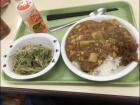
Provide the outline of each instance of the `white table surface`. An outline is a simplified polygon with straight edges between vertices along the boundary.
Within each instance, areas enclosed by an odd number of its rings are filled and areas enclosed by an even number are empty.
[[[4,87],[23,88],[34,89],[53,90],[65,91],[80,92],[89,93],[108,94],[114,95],[133,96],[139,96],[139,86],[129,87],[130,86],[126,86],[120,87],[122,86],[117,87],[113,86],[97,86],[91,85],[93,86],[88,86],[68,85],[46,85],[48,84],[42,85],[29,85],[31,84],[26,85],[26,84],[21,85],[15,84],[11,84],[6,81],[2,78],[1,79],[1,86]],[[15,0],[11,0],[11,3],[6,9],[3,13],[1,17],[5,20],[6,23],[10,26],[11,30],[10,34],[2,40],[1,41],[1,55],[2,57],[7,50],[10,44],[11,43],[13,42],[15,35],[16,31],[17,33],[17,28],[19,24],[19,20],[21,20],[20,16],[18,14],[15,9],[15,8],[17,1]],[[34,1],[36,6],[38,9],[39,10],[48,10],[58,8],[72,7],[75,6],[92,4],[99,3],[114,1],[119,1],[117,0],[59,0],[59,3],[58,0],[32,0]],[[120,1],[124,1],[129,2],[132,7],[134,12],[137,25],[139,28],[139,0],[122,0]],[[4,59],[1,59],[1,63],[3,60]]]

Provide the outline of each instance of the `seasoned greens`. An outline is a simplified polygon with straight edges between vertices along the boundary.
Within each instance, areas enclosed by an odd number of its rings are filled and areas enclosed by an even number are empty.
[[[27,44],[19,48],[11,57],[12,57],[14,66],[13,67],[13,71],[18,74],[27,75],[33,74],[38,72],[44,69],[50,62],[52,58],[51,51],[52,50],[48,47],[41,44],[34,45],[30,43]]]

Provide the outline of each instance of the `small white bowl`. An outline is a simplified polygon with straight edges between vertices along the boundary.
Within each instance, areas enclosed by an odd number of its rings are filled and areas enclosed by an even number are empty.
[[[52,35],[47,34],[43,33],[38,33],[36,34],[29,34],[22,37],[17,40],[11,45],[10,44],[10,48],[8,52],[4,57],[5,62],[4,60],[3,70],[5,74],[14,79],[22,80],[29,79],[33,78],[38,77],[46,73],[55,65],[59,58],[60,54],[60,45],[58,40]],[[12,70],[13,66],[12,59],[10,56],[11,55],[21,46],[27,43],[30,42],[33,44],[41,44],[46,45],[51,48],[52,52],[52,59],[48,66],[44,69],[37,73],[29,75],[23,75],[17,74],[13,71]]]
[[[132,35],[138,44],[139,44],[139,33],[131,24],[124,20],[118,17],[106,15],[97,15],[99,16],[89,17],[88,17],[79,21],[71,27],[69,29],[64,36],[62,40],[61,47],[61,49],[62,57],[65,63],[70,70],[74,73],[81,77],[89,80],[98,81],[108,81],[117,79],[122,77],[128,74],[129,73],[137,66],[138,62],[133,62],[128,65],[122,70],[121,69],[119,73],[118,71],[118,73],[107,76],[100,76],[90,75],[86,73],[74,66],[70,60],[68,58],[65,49],[66,51],[65,46],[65,42],[67,37],[69,33],[75,25],[76,25],[81,22],[88,20],[100,21],[105,20],[115,19],[119,21],[121,25],[127,29]],[[139,58],[139,50],[137,50],[138,56]]]

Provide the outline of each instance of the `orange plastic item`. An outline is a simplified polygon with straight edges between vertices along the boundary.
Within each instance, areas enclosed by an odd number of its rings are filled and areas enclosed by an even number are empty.
[[[24,10],[30,7],[30,5],[26,2],[19,4],[17,7],[18,10]]]
[[[32,1],[28,0],[27,1],[23,1],[19,2],[19,4],[17,6],[17,10],[18,12],[21,16],[24,21],[24,23],[28,26],[31,31],[38,33],[47,32],[47,28],[42,18],[41,17],[40,13],[39,12],[35,7]]]

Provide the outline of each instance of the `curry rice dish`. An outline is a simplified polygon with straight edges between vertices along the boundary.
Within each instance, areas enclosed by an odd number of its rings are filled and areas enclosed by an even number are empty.
[[[133,61],[138,61],[138,56],[136,50],[137,52],[138,45],[135,40],[130,33],[126,28],[122,27],[118,21],[114,19],[110,20],[106,20],[99,22],[91,20],[88,20],[80,23],[73,27],[68,36],[66,40],[66,46],[65,44],[66,53],[68,57],[71,62],[76,61],[79,65],[81,69],[85,72],[89,73],[94,72],[94,69],[102,64],[103,62],[109,55],[114,59],[118,57],[121,57],[121,64],[122,66],[126,66],[127,65]]]

